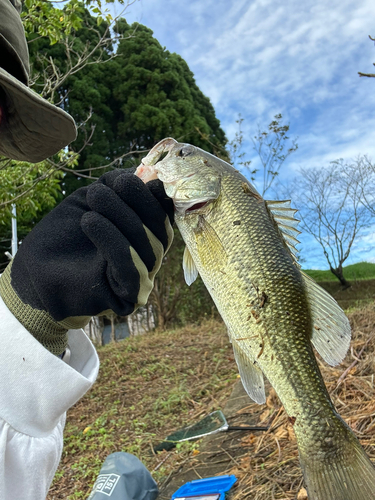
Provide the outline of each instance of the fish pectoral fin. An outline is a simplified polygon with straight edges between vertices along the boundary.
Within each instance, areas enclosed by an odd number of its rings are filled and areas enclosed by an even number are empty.
[[[198,228],[195,232],[195,237],[199,254],[199,257],[203,266],[211,266],[214,259],[215,267],[222,270],[226,266],[228,259],[228,255],[222,243],[218,234],[208,221],[203,217],[201,217],[199,223]]]
[[[232,338],[234,354],[243,386],[249,397],[258,404],[264,404],[266,400],[264,384],[264,379],[262,371],[258,367],[254,358],[243,351],[243,349],[238,346],[236,339]]]
[[[188,286],[190,286],[196,279],[198,275],[198,270],[187,247],[186,246],[184,251],[183,258],[183,267],[185,280]]]
[[[313,327],[311,341],[318,352],[329,365],[334,366],[340,363],[344,358],[349,348],[351,337],[351,330],[349,321],[344,312],[333,298],[311,278],[301,271],[307,295],[308,301],[310,305]]]

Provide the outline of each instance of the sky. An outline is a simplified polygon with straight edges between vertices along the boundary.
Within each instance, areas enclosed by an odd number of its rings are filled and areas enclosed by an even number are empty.
[[[304,0],[286,0],[282,2],[274,0],[138,0],[127,9],[125,17],[129,23],[136,21],[152,29],[157,40],[171,52],[176,52],[186,60],[202,92],[209,97],[228,139],[234,139],[239,113],[244,120],[242,126],[245,139],[244,148],[255,169],[258,165],[251,139],[260,127],[267,127],[276,113],[282,113],[286,123],[290,123],[290,135],[298,138],[298,151],[291,155],[284,167],[281,179],[286,181],[294,176],[299,168],[322,167],[339,158],[349,161],[360,155],[366,154],[375,161],[375,78],[360,78],[357,72],[374,73],[375,47],[368,35],[375,36],[375,5],[373,0],[354,2],[350,0]],[[346,265],[363,260],[375,262],[375,227],[356,242]],[[327,268],[327,264],[318,244],[301,234],[301,254],[306,260],[304,267]]]

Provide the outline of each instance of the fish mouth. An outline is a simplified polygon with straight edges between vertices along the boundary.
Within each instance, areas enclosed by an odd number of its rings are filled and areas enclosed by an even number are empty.
[[[193,178],[200,175],[196,168],[190,168],[185,163],[185,168],[181,169],[170,168],[168,158],[176,156],[184,158],[194,153],[196,148],[188,144],[178,143],[174,138],[166,138],[154,146],[149,152],[146,157],[142,159],[141,163],[137,169],[135,174],[139,177],[146,183],[155,179],[159,179],[164,185],[167,196],[173,200],[176,213],[183,215],[199,213],[206,208],[211,201],[217,198],[217,193],[210,193],[204,196],[189,189],[189,185]],[[185,193],[180,193],[183,186]]]
[[[176,140],[172,138],[166,138],[155,145],[149,152],[146,157],[142,159],[142,164],[145,166],[154,166],[168,156],[170,152],[174,147],[174,146],[178,144]]]
[[[138,177],[146,183],[152,180],[159,178],[158,171],[156,164],[164,159],[168,156],[170,152],[178,143],[175,139],[171,138],[166,138],[156,144],[142,160],[135,173]]]
[[[166,169],[163,160],[167,160],[170,155],[183,156],[180,154],[184,147],[195,148],[192,146],[179,143],[174,138],[166,138],[156,144],[142,160],[136,171],[136,175],[142,179],[146,183],[152,180],[157,179],[173,187],[177,181],[186,180],[196,175],[196,171],[188,172],[184,172],[182,177],[180,171],[173,171]]]

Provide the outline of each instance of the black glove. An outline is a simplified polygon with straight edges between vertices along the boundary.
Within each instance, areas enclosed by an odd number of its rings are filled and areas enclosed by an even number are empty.
[[[130,314],[139,306],[145,304],[152,289],[154,278],[173,239],[173,202],[166,196],[162,183],[157,180],[145,184],[134,175],[133,170],[111,170],[90,186],[79,189],[63,201],[42,220],[29,234],[22,243],[13,261],[9,264],[0,281],[0,292],[6,305],[21,323],[49,350],[57,355],[66,349],[67,329],[83,327],[92,316],[111,312],[123,316]]]

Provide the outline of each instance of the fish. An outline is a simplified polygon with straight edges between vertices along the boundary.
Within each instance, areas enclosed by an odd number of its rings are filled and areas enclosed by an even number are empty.
[[[266,401],[264,375],[278,394],[293,426],[297,442],[301,467],[310,500],[370,500],[375,498],[375,469],[353,432],[338,414],[330,398],[319,369],[313,347],[329,365],[335,366],[343,360],[350,345],[351,333],[349,321],[334,299],[311,278],[301,271],[297,259],[298,221],[289,201],[266,201],[243,175],[228,163],[196,147],[167,138],[157,144],[143,160],[135,174],[144,179],[157,178],[163,182],[166,193],[174,202],[176,223],[186,245],[183,258],[183,265],[186,282],[190,285],[200,275],[226,325],[243,385],[250,398],[260,405]]]

